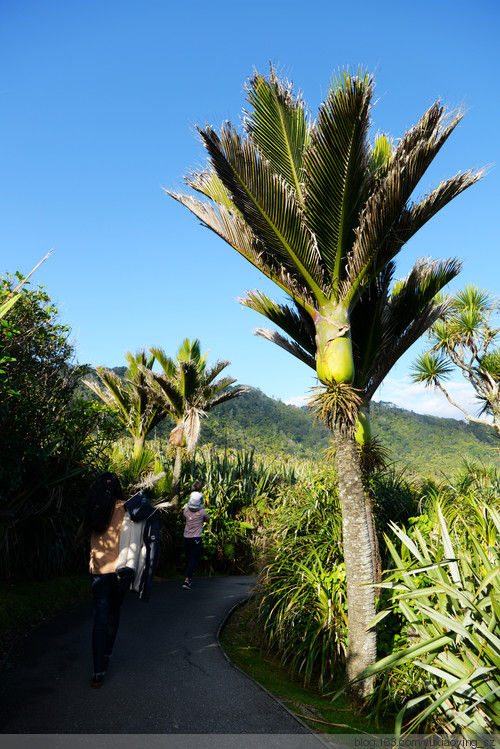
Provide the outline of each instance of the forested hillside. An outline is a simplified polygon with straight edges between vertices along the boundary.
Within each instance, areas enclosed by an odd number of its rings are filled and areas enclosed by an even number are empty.
[[[499,466],[498,441],[493,431],[479,425],[470,425],[463,421],[417,414],[397,407],[389,403],[372,403],[372,417],[374,432],[391,454],[391,460],[421,475],[451,474],[459,468],[464,457],[476,459]],[[246,395],[220,406],[203,421],[201,442],[232,447],[255,447],[258,451],[273,452],[284,452],[303,457],[318,457],[329,445],[329,434],[325,428],[315,423],[311,412],[307,409],[288,405],[270,398],[258,390],[253,390]]]
[[[494,432],[486,427],[461,421],[417,414],[397,407],[392,404],[372,402],[372,420],[375,434],[390,452],[391,461],[423,476],[453,475],[460,468],[464,458],[471,458],[500,467],[499,444]],[[329,433],[322,425],[316,424],[309,409],[292,406],[271,398],[257,389],[251,389],[247,394],[217,407],[202,422],[200,445],[207,444],[235,449],[254,448],[259,452],[274,454],[283,453],[299,457],[317,458],[321,456],[330,443]],[[156,437],[167,437],[171,424],[164,423],[156,428]],[[113,370],[122,377],[126,370],[122,367]],[[79,395],[91,395],[82,388]]]
[[[464,458],[479,460],[486,465],[494,465],[500,469],[499,441],[492,429],[478,424],[469,424],[465,421],[419,414],[399,408],[390,403],[372,402],[372,419],[376,435],[391,452],[392,461],[405,465],[421,475],[450,475],[460,468]]]

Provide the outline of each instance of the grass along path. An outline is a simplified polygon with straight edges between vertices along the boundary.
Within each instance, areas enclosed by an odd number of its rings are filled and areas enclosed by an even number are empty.
[[[81,573],[40,581],[35,580],[0,582],[0,664],[2,663],[15,640],[43,621],[72,606],[90,599],[90,591],[89,574]]]
[[[232,663],[250,676],[276,697],[315,732],[329,734],[363,734],[376,735],[382,733],[392,734],[394,730],[394,720],[390,718],[377,723],[363,714],[354,711],[345,698],[340,697],[333,704],[328,693],[333,693],[342,686],[342,677],[338,683],[330,686],[325,694],[310,685],[305,686],[299,677],[293,677],[290,672],[281,666],[277,657],[265,651],[249,633],[255,632],[255,614],[251,600],[236,609],[224,625],[220,634],[220,643]]]

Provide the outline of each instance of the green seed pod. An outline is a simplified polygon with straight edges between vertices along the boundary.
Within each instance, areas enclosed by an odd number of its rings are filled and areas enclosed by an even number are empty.
[[[318,378],[324,383],[332,382],[352,384],[354,377],[354,365],[349,321],[346,310],[341,307],[325,305],[317,314],[315,319],[317,352],[316,357],[316,367]]]
[[[362,445],[371,440],[372,436],[371,420],[368,411],[363,406],[359,412],[356,424],[354,436],[358,445]]]

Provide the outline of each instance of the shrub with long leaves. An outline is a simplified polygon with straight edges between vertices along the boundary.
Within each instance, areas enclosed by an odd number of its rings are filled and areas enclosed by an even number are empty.
[[[307,484],[301,483],[292,488],[283,490],[280,501],[275,505],[268,532],[267,560],[261,572],[258,593],[259,621],[269,646],[278,651],[282,664],[291,667],[292,671],[301,675],[306,683],[315,678],[320,689],[330,683],[344,666],[347,628],[347,610],[345,576],[342,552],[342,526],[339,502],[332,471],[328,471]]]
[[[401,543],[400,551],[390,539],[386,540],[395,568],[381,585],[392,591],[391,604],[376,617],[379,622],[396,607],[402,612],[412,636],[413,643],[381,660],[368,670],[365,675],[387,672],[394,667],[412,663],[420,669],[425,682],[425,688],[420,695],[408,701],[398,713],[395,729],[397,733],[414,731],[419,727],[432,725],[447,733],[459,733],[470,738],[500,730],[500,514],[494,507],[477,507],[478,524],[465,525],[466,543],[451,535],[441,507],[437,502],[438,532],[427,539],[417,526],[411,533],[392,524],[392,531]],[[484,527],[479,518],[487,518],[488,535],[476,532]],[[402,722],[410,715],[407,724]]]
[[[211,568],[221,571],[231,569],[241,572],[248,572],[254,568],[256,556],[259,550],[262,518],[268,511],[269,504],[277,494],[283,484],[288,485],[296,482],[295,462],[288,466],[263,456],[256,457],[254,451],[220,452],[213,449],[198,450],[190,464],[188,475],[190,481],[201,480],[204,485],[205,503],[211,520],[210,529],[206,536],[204,556]],[[189,483],[185,489],[188,495]]]

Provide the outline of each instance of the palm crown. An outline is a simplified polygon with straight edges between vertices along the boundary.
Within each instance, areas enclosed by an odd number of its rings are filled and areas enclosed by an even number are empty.
[[[124,378],[119,377],[115,372],[104,367],[95,368],[101,383],[86,380],[85,383],[105,404],[111,408],[119,420],[134,438],[134,453],[136,457],[142,452],[145,438],[150,431],[164,419],[165,415],[150,397],[147,388],[147,372],[151,370],[156,358],[142,350],[134,354],[128,351],[125,355],[129,368]]]
[[[196,444],[200,433],[201,418],[216,406],[243,394],[248,388],[243,385],[231,388],[236,379],[228,377],[215,378],[231,363],[227,361],[219,361],[211,366],[207,365],[207,353],[202,355],[199,340],[190,341],[186,338],[178,350],[175,360],[167,356],[162,348],[150,348],[151,353],[161,366],[163,372],[158,373],[148,370],[144,372],[148,380],[150,396],[164,414],[168,414],[176,420],[176,426],[171,434],[171,441],[179,446],[185,441],[188,450],[192,450]]]
[[[319,379],[326,383],[350,383],[354,382],[356,353],[352,350],[354,311],[363,299],[366,309],[370,295],[366,292],[378,286],[388,299],[387,279],[394,271],[393,260],[407,241],[446,204],[481,177],[482,172],[471,170],[445,181],[420,200],[412,202],[411,197],[422,176],[463,115],[460,111],[449,117],[439,103],[434,104],[394,147],[384,135],[376,138],[373,147],[369,140],[373,79],[361,71],[356,77],[344,72],[333,83],[316,121],[312,124],[301,96],[294,97],[290,83],[280,80],[273,68],[268,79],[255,73],[246,89],[253,110],[245,115],[242,136],[227,122],[217,134],[210,126],[198,130],[210,158],[210,166],[203,172],[191,172],[186,179],[187,184],[209,201],[167,191],[275,283],[293,300],[293,307],[278,304],[258,292],[249,292],[243,303],[259,311],[281,327],[293,340],[274,338],[275,342],[295,349],[291,352],[311,364],[313,356]],[[392,294],[394,310],[398,299],[409,299],[418,274],[441,279],[444,283],[458,271],[458,263],[450,261],[439,266],[421,265],[409,278],[405,292]]]

